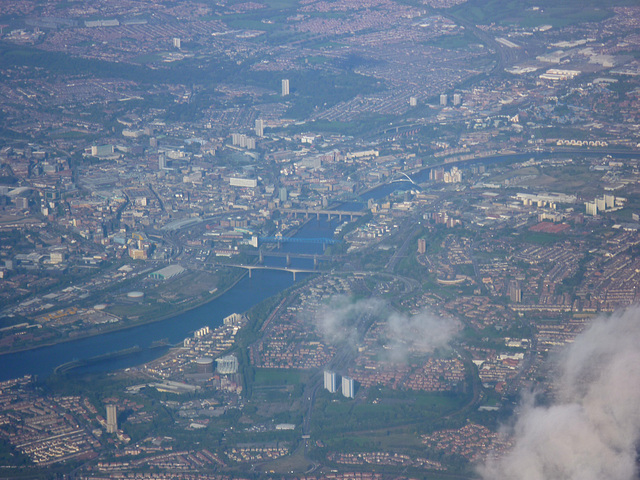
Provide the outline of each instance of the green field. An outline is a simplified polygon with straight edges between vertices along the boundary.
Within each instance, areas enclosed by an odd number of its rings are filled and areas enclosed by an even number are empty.
[[[255,369],[254,386],[257,387],[263,386],[288,385],[295,385],[300,383],[305,372],[286,369],[269,369],[260,368]]]
[[[312,420],[313,431],[322,432],[323,439],[330,442],[342,438],[347,434],[350,438],[362,436],[365,440],[374,432],[395,428],[428,429],[436,422],[462,408],[469,400],[468,394],[409,392],[374,388],[370,390],[367,403],[356,402],[327,395],[319,395]]]
[[[537,1],[531,0],[524,2],[517,0],[471,0],[451,9],[452,13],[476,24],[486,24],[494,22],[500,24],[518,24],[524,27],[534,27],[547,24],[556,27],[560,27],[587,22],[598,22],[611,16],[610,8],[619,5],[638,5],[635,0],[619,0],[605,3],[597,0],[588,0],[584,1],[570,0],[559,2],[548,0]]]

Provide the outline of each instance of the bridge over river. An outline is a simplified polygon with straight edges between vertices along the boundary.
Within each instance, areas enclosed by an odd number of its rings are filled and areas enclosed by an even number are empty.
[[[360,217],[365,215],[369,212],[361,211],[340,210],[318,209],[308,209],[284,208],[280,210],[283,213],[290,213],[297,217],[299,215],[304,215],[306,219],[313,215],[319,220],[321,215],[326,215],[329,221],[333,218],[338,217],[339,221],[341,221],[343,217],[348,217],[352,221],[356,217]]]
[[[295,283],[296,278],[296,274],[301,273],[320,273],[319,271],[314,269],[294,268],[289,266],[283,267],[274,266],[258,265],[231,264],[229,263],[221,263],[218,265],[223,266],[241,268],[248,270],[249,274],[249,278],[251,278],[253,270],[271,270],[291,272],[293,275],[293,279]]]

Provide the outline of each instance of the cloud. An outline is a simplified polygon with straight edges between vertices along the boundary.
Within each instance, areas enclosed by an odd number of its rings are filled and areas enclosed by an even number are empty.
[[[636,448],[640,439],[640,308],[634,307],[606,318],[600,318],[555,357],[558,374],[555,382],[556,398],[550,406],[536,406],[531,395],[524,400],[513,428],[514,449],[500,459],[490,462],[481,469],[482,478],[494,480],[628,480],[636,478]]]
[[[327,342],[334,344],[346,342],[354,348],[361,344],[366,329],[373,320],[383,324],[381,335],[384,342],[384,351],[388,360],[399,362],[404,361],[411,353],[425,354],[448,345],[459,329],[460,325],[456,319],[440,317],[424,312],[411,316],[392,310],[386,302],[378,299],[367,299],[354,301],[350,297],[336,296],[331,299],[330,306],[320,311],[316,318],[316,326]]]
[[[316,325],[319,331],[323,336],[325,340],[332,344],[336,344],[346,342],[355,347],[363,336],[364,332],[359,331],[359,324],[366,317],[375,317],[387,309],[386,304],[382,300],[372,299],[354,300],[350,297],[343,295],[332,296],[329,305],[320,311],[316,317]]]
[[[394,361],[405,361],[410,353],[426,354],[448,345],[459,329],[460,325],[457,320],[433,315],[424,311],[416,315],[410,316],[398,313],[392,313],[387,319],[387,334],[390,359]]]

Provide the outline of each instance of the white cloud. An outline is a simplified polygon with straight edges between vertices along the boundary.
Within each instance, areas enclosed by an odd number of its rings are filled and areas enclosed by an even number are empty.
[[[499,480],[631,480],[636,478],[636,448],[640,439],[640,308],[634,307],[607,318],[599,318],[556,357],[558,376],[555,383],[557,392],[556,400],[549,406],[536,406],[531,398],[524,401],[513,430],[514,448],[501,459],[490,462],[480,470],[484,479]]]
[[[408,355],[412,353],[424,354],[448,345],[459,329],[459,322],[455,319],[439,317],[426,312],[411,316],[400,313],[391,309],[386,302],[378,299],[367,299],[354,301],[348,297],[342,296],[336,296],[331,299],[330,304],[317,315],[315,324],[325,340],[333,344],[347,342],[355,348],[362,340],[364,335],[363,326],[370,324],[373,319],[384,322],[385,326],[385,351],[391,361],[405,361]],[[366,321],[359,322],[364,316]]]

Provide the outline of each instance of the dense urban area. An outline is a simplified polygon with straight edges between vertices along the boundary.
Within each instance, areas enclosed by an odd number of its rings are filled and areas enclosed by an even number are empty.
[[[634,0],[594,1],[422,0],[104,1],[0,0],[0,364],[0,478],[25,478],[234,480],[264,478],[316,480],[453,479],[489,478],[487,467],[518,447],[507,426],[527,392],[535,391],[541,404],[554,404],[564,393],[555,383],[555,353],[573,344],[595,319],[631,308],[640,300],[640,7]],[[29,354],[123,331],[135,336],[145,327],[158,329],[153,341],[50,360],[28,372]],[[193,318],[177,344],[161,327],[190,313]],[[205,310],[240,287],[248,289],[227,313]],[[114,365],[144,353],[146,361]]]

